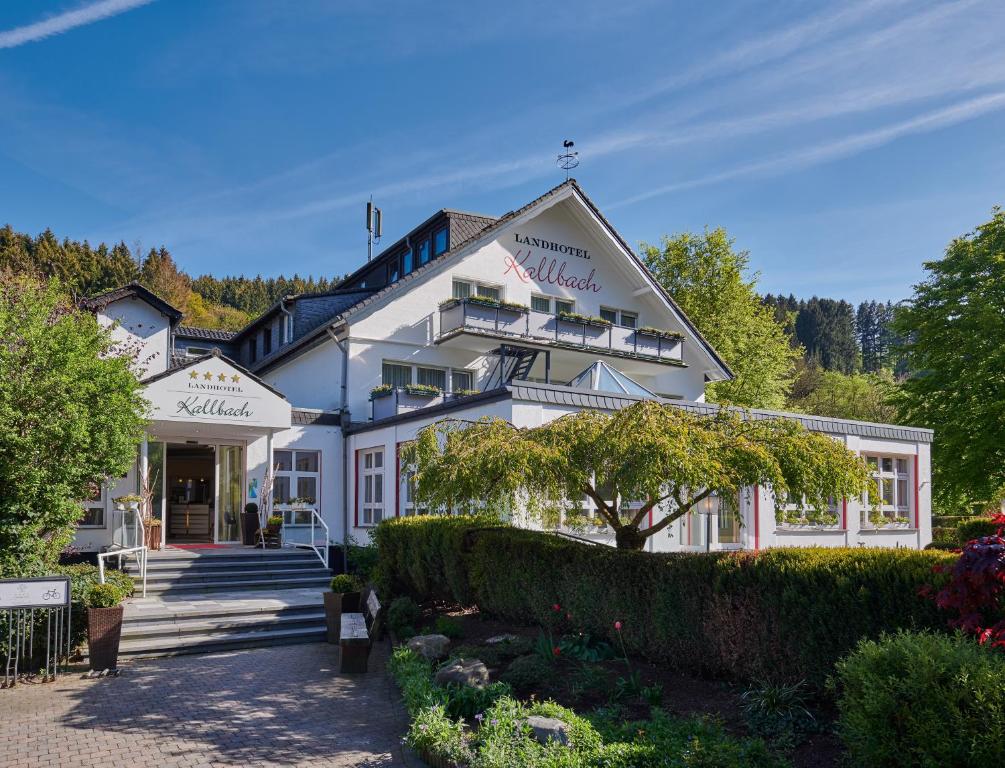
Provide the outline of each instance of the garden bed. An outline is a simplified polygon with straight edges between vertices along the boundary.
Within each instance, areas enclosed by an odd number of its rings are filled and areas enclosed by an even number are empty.
[[[627,662],[622,651],[610,643],[575,632],[565,613],[557,611],[553,627],[521,626],[483,616],[476,610],[440,603],[425,604],[405,634],[443,633],[451,638],[449,658],[481,659],[488,667],[491,684],[506,683],[515,699],[526,702],[552,702],[592,721],[602,733],[608,723],[649,722],[655,713],[679,723],[706,723],[724,739],[746,744],[758,736],[758,728],[752,728],[745,710],[744,687],[732,683],[711,679],[657,665],[629,654]],[[797,768],[838,766],[844,752],[831,727],[832,713],[815,711],[812,727],[798,730],[798,735],[782,735],[773,741],[769,739],[772,749]],[[475,732],[479,724],[469,712],[463,726]],[[486,641],[503,636],[511,636],[510,641],[491,643]]]

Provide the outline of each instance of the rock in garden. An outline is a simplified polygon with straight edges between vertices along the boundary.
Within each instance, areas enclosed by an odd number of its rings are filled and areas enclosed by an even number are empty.
[[[489,672],[485,664],[480,660],[457,659],[438,670],[435,676],[436,684],[443,685],[452,683],[479,688],[485,687],[489,682]]]
[[[506,633],[508,634],[502,634],[491,637],[484,641],[486,645],[494,645],[512,642],[518,639],[516,635]]]
[[[434,660],[446,657],[448,647],[451,641],[446,636],[439,634],[431,634],[429,635],[421,635],[413,637],[407,641],[407,647],[414,652],[429,660]]]
[[[550,741],[554,741],[566,746],[571,746],[569,725],[559,719],[535,715],[527,717],[527,724],[533,731],[535,739],[542,744],[546,744]]]

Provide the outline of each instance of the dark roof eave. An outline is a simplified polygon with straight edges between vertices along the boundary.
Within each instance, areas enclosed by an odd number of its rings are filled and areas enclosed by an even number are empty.
[[[80,301],[80,306],[90,311],[101,309],[118,300],[132,296],[148,303],[168,318],[172,327],[177,326],[183,316],[182,312],[155,294],[144,286],[136,282],[132,282],[123,286]]]

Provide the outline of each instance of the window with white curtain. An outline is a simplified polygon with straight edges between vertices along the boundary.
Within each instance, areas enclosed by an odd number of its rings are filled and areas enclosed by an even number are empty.
[[[360,486],[357,490],[360,500],[360,526],[374,526],[383,519],[384,499],[384,452],[382,448],[362,451],[360,462]]]

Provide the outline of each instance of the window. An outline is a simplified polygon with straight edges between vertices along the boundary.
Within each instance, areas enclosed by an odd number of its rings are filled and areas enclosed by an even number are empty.
[[[547,297],[532,295],[531,300],[531,308],[533,311],[545,313],[551,313],[551,299]]]
[[[360,525],[369,526],[375,525],[383,519],[383,460],[384,454],[383,449],[375,449],[362,452],[360,475],[361,489],[356,489],[361,498],[360,510],[361,514]]]
[[[433,256],[436,257],[447,251],[449,242],[448,235],[448,229],[444,227],[435,232],[433,236]]]
[[[272,327],[265,328],[263,335],[263,356],[270,354],[272,350],[273,334]]]
[[[453,282],[453,298],[464,299],[473,296],[478,296],[499,301],[501,297],[500,287],[480,283],[472,281],[460,280],[455,279]]]
[[[828,497],[827,509],[818,511],[808,505],[804,498],[797,502],[781,504],[781,499],[776,510],[776,521],[780,524],[791,526],[837,526],[840,521],[840,515],[838,507],[838,500],[834,497]]]
[[[868,517],[874,513],[870,508],[863,509],[863,527],[870,523],[881,525],[892,523],[909,523],[911,502],[910,476],[907,458],[867,455],[865,458],[871,473],[879,488],[880,498],[880,507],[878,511],[882,519],[877,521]],[[867,506],[873,501],[867,498]]]
[[[421,385],[434,386],[442,391],[446,391],[446,370],[437,368],[417,367],[417,383]]]
[[[203,347],[194,346],[190,346],[185,349],[186,356],[191,357],[197,357],[208,354],[211,350],[207,348]]]
[[[402,272],[405,276],[413,271],[413,255],[411,249],[407,249],[402,256]]]
[[[83,516],[78,523],[78,527],[87,528],[105,528],[105,488],[103,484],[93,484],[91,487],[91,492],[89,496],[83,503]]]
[[[288,504],[292,498],[305,499],[307,504],[318,507],[319,501],[320,471],[320,452],[313,450],[275,450],[273,456],[274,463],[273,498],[274,504]],[[292,520],[292,524],[309,524],[311,515],[307,514]]]
[[[430,243],[428,238],[424,238],[419,244],[417,253],[418,257],[418,265],[421,266],[426,264],[430,259]]]
[[[613,324],[628,328],[636,328],[638,319],[637,313],[616,309],[601,307],[600,312],[600,317]]]
[[[574,301],[570,300],[555,299],[555,314],[567,313],[571,313],[575,311],[575,305]]]
[[[293,319],[292,314],[284,315],[285,339],[283,343],[290,343],[293,338]]]
[[[257,348],[256,339],[254,336],[248,340],[248,358],[249,362],[254,363],[257,357]]]
[[[384,362],[382,366],[382,384],[394,387],[403,387],[412,384],[412,366],[401,364]]]
[[[453,370],[451,373],[451,391],[456,392],[464,390],[470,390],[473,388],[471,371],[461,370]]]
[[[387,265],[387,283],[389,284],[397,281],[399,277],[398,260],[396,259]]]

